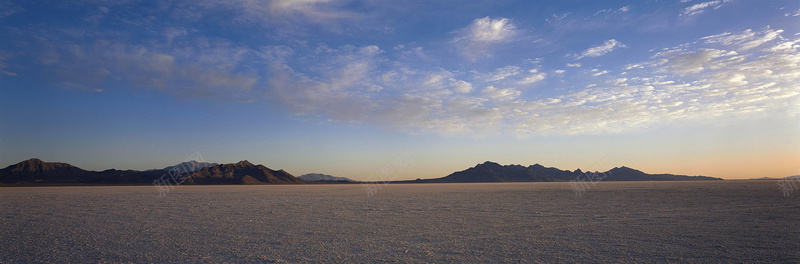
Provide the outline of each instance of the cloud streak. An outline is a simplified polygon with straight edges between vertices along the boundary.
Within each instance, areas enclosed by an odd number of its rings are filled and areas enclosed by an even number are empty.
[[[604,42],[603,44],[589,48],[579,55],[576,59],[581,59],[587,57],[598,57],[606,54],[612,51],[617,49],[626,47],[625,45],[614,39],[611,39]]]
[[[693,16],[698,15],[704,13],[708,9],[718,9],[722,7],[728,0],[719,0],[713,1],[704,2],[692,5],[684,8],[680,14],[680,16]]]

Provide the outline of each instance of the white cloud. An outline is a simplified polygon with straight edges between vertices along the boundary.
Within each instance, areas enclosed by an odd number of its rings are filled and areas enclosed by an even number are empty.
[[[269,2],[251,1],[244,1],[242,7],[254,10],[259,10],[274,15],[280,15],[289,16],[295,14],[300,14],[306,19],[316,23],[323,24],[333,20],[348,18],[354,18],[355,14],[335,8],[335,5],[331,5],[332,0],[274,0]]]
[[[799,48],[800,48],[800,40],[796,40],[792,41],[786,41],[774,46],[770,48],[770,51],[775,52],[790,52]]]
[[[520,67],[514,66],[504,66],[506,67],[496,69],[496,70],[491,73],[484,76],[483,79],[488,82],[493,82],[502,80],[507,78],[513,76],[520,74],[522,71]]]
[[[538,89],[521,92],[525,84],[548,85],[547,74],[564,74],[565,70],[546,69],[551,63],[511,65],[494,69],[487,73],[478,73],[462,68],[449,69],[441,63],[420,63],[402,56],[404,51],[415,51],[416,42],[387,52],[375,45],[347,45],[335,47],[304,43],[291,46],[245,46],[222,39],[198,36],[189,30],[177,27],[134,44],[96,37],[89,43],[54,38],[37,43],[34,36],[24,40],[45,48],[29,61],[44,69],[51,82],[66,88],[93,91],[108,91],[112,87],[102,87],[110,80],[134,87],[143,87],[181,97],[219,98],[240,101],[259,100],[299,115],[337,122],[358,123],[395,128],[414,133],[467,134],[494,132],[528,135],[533,134],[579,134],[627,132],[649,126],[729,116],[734,118],[799,113],[800,95],[800,35],[782,37],[783,30],[764,29],[714,35],[673,48],[659,51],[646,61],[632,63],[620,69],[599,69],[580,71],[582,80],[546,88],[547,94],[537,94]],[[462,36],[453,44],[486,57],[493,45],[515,40],[516,30],[507,19],[491,19],[486,17],[457,32]],[[291,10],[302,8],[322,10],[333,6],[324,0],[267,8],[282,8],[294,16],[305,17],[306,13]],[[612,39],[601,45],[587,49],[580,57],[601,56],[624,45]],[[2,62],[18,61],[0,57],[0,73],[7,74],[12,68]],[[557,68],[581,68],[581,63],[568,63]],[[578,89],[565,94],[557,94],[565,89]]]
[[[507,41],[516,34],[515,26],[511,24],[507,18],[493,19],[489,17],[486,17],[474,20],[472,24],[468,28],[468,33],[467,37],[469,41],[476,42],[486,42],[490,43],[503,42]]]
[[[521,92],[512,88],[500,89],[496,88],[493,86],[487,86],[483,91],[488,97],[493,99],[505,101],[515,99],[520,96]]]
[[[348,22],[356,22],[365,16],[348,10],[342,7],[347,1],[317,0],[266,0],[262,1],[250,0],[231,0],[227,1],[207,0],[195,0],[184,3],[177,1],[171,12],[173,17],[185,19],[191,21],[196,21],[222,11],[234,11],[230,21],[222,21],[217,22],[231,22],[237,26],[253,23],[269,26],[273,32],[286,35],[302,33],[310,26],[323,28],[329,31],[342,32],[342,24]]]
[[[547,74],[542,72],[539,72],[538,69],[532,69],[528,71],[530,75],[528,75],[518,82],[518,84],[529,84],[543,80],[544,80]]]
[[[556,134],[619,133],[671,122],[681,122],[726,116],[750,116],[760,114],[781,114],[800,102],[800,54],[795,40],[777,37],[761,44],[765,49],[744,49],[738,41],[731,44],[736,50],[725,50],[709,46],[721,43],[700,41],[655,53],[651,60],[629,65],[632,71],[624,76],[608,70],[594,69],[588,72],[594,75],[603,75],[607,81],[587,85],[584,89],[560,96],[536,99],[525,98],[515,86],[528,80],[540,80],[540,71],[521,71],[518,67],[510,66],[499,68],[489,74],[477,74],[479,81],[496,83],[483,86],[479,93],[472,93],[474,84],[459,80],[458,75],[442,69],[431,71],[395,68],[387,71],[393,72],[392,83],[385,83],[379,78],[331,91],[329,84],[337,74],[329,74],[327,78],[303,81],[310,87],[282,84],[273,88],[285,87],[288,99],[313,95],[315,99],[289,101],[294,104],[311,106],[312,111],[302,112],[308,114],[324,114],[336,120],[377,123],[424,133],[471,133]],[[359,88],[367,83],[388,88],[377,92],[364,92]],[[756,33],[754,39],[767,34],[766,30]],[[321,59],[320,63],[328,63],[330,59]],[[306,74],[297,73],[297,76],[315,76]],[[370,67],[374,71],[380,67]]]
[[[614,11],[611,9],[603,9],[598,11],[593,15],[596,16],[604,13],[608,13]]]
[[[476,19],[467,27],[458,31],[459,35],[453,42],[460,46],[465,56],[474,59],[485,56],[489,56],[489,51],[492,46],[498,44],[511,41],[518,34],[515,26],[506,18],[493,19],[487,16],[487,17]]]
[[[672,50],[659,53],[654,57],[664,58],[668,60],[668,61],[665,65],[670,67],[674,71],[682,73],[699,73],[704,70],[711,68],[720,68],[726,66],[726,64],[734,62],[741,59],[735,51],[731,51],[704,48],[690,51],[678,50]]]
[[[691,16],[698,15],[704,13],[707,8],[717,9],[723,6],[723,4],[727,2],[727,0],[718,0],[716,1],[711,1],[695,4],[685,8],[681,12],[680,16]]]
[[[472,91],[474,86],[470,83],[462,80],[457,80],[453,78],[449,79],[452,83],[453,88],[455,92],[462,93],[468,93]]]
[[[624,6],[620,8],[615,10],[616,9],[603,9],[596,12],[595,12],[594,16],[597,16],[606,13],[622,13],[630,11],[630,6]]]
[[[625,45],[619,42],[614,39],[611,39],[604,42],[603,44],[596,46],[590,48],[585,51],[579,56],[575,59],[580,59],[586,57],[598,57],[610,52],[616,49],[626,47]]]
[[[545,19],[546,22],[554,24],[560,23],[560,22],[568,17],[571,13],[563,13],[561,14],[552,14],[552,17],[550,18]]]
[[[763,44],[771,41],[777,38],[784,30],[774,30],[769,28],[757,33],[752,31],[750,28],[738,34],[732,34],[728,32],[722,34],[709,36],[702,38],[707,43],[719,43],[725,45],[737,45],[739,50],[746,50],[757,47]]]
[[[598,76],[603,75],[608,73],[610,72],[606,70],[602,70],[602,71],[598,69],[592,69],[591,71],[593,76]]]
[[[493,82],[500,81],[512,76],[518,75],[523,72],[520,67],[509,65],[504,67],[495,69],[495,70],[489,73],[484,73],[474,72],[477,78],[482,80],[486,82]]]

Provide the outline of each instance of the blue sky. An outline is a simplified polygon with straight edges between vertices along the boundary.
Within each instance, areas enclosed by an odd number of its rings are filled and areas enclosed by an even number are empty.
[[[354,1],[299,0],[249,1],[0,1],[0,161],[2,167],[33,157],[65,162],[87,169],[150,169],[176,164],[197,151],[209,162],[234,162],[245,159],[297,175],[318,172],[360,179],[374,178],[376,171],[400,157],[408,161],[397,179],[440,177],[490,159],[503,164],[539,164],[567,169],[606,169],[624,165],[655,173],[676,173],[734,178],[789,176],[800,164],[800,52],[800,1],[693,0],[653,1]]]

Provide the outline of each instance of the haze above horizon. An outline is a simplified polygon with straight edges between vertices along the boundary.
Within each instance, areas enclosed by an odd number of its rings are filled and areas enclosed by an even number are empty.
[[[783,177],[800,173],[800,1],[695,0],[639,1],[378,1],[281,0],[267,1],[98,1],[86,0],[43,2],[0,0],[0,149],[0,166],[4,167],[30,158],[69,163],[84,169],[152,169],[177,164],[196,152],[209,162],[228,163],[246,160],[299,175],[316,172],[365,181],[391,162],[405,164],[397,180],[440,177],[485,161],[526,165],[539,164],[561,168],[604,171],[617,166],[627,166],[648,172],[736,178]]]

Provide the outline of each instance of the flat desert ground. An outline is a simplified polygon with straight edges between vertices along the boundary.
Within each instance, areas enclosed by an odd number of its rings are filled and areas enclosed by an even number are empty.
[[[407,184],[375,185],[375,193],[370,196],[364,185],[196,186],[178,186],[160,197],[155,186],[116,187],[0,187],[0,263],[189,262],[213,263],[230,262],[371,262],[539,262],[543,263],[564,262],[720,262],[800,262],[800,191],[785,197],[776,180],[748,181],[654,182],[599,182],[577,197],[568,183]]]

